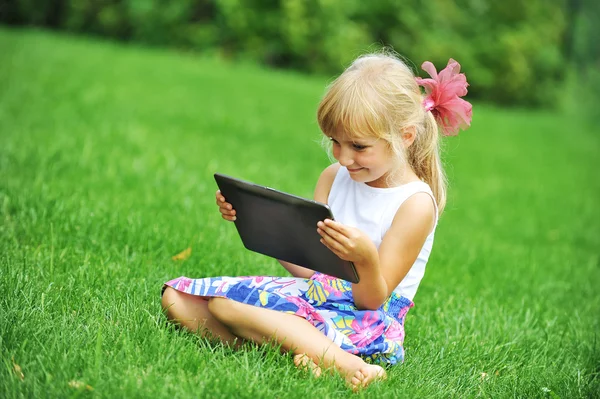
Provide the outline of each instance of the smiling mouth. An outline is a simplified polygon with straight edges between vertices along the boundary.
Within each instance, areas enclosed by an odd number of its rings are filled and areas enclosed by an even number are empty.
[[[346,169],[350,172],[357,172],[363,169],[363,168],[352,169],[348,168]]]

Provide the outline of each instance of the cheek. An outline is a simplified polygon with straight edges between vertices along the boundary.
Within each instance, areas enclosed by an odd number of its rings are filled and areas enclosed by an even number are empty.
[[[387,169],[391,166],[388,158],[384,154],[376,153],[371,153],[367,154],[366,153],[359,155],[356,159],[357,163],[374,170]]]
[[[332,147],[332,152],[335,159],[339,159],[340,151],[340,146],[334,144]]]
[[[377,157],[372,154],[368,153],[357,153],[356,159],[357,163],[358,163],[364,166],[376,167],[378,162],[377,161]]]

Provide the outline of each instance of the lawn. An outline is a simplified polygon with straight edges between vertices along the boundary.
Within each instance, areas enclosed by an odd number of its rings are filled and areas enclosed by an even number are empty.
[[[3,28],[0,37],[0,397],[241,397],[343,397],[351,394],[339,378],[310,378],[294,368],[289,357],[279,355],[276,349],[249,346],[237,353],[166,325],[159,301],[162,282],[178,276],[286,274],[276,261],[244,250],[233,225],[222,221],[214,203],[214,172],[226,173],[310,198],[317,176],[330,161],[322,149],[314,112],[329,77],[312,77],[180,52],[152,49],[48,33]],[[445,139],[445,159],[450,180],[449,203],[439,225],[428,270],[406,321],[406,362],[389,370],[389,380],[374,384],[357,397],[495,397],[583,398],[600,396],[600,351],[598,340],[600,305],[600,180],[597,174],[600,132],[582,119],[552,111],[510,110],[475,103],[473,127],[457,137]],[[170,257],[189,247],[193,250],[188,260],[175,261]]]

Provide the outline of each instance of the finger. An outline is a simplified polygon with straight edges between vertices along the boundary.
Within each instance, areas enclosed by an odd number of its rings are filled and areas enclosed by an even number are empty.
[[[232,204],[225,202],[221,202],[217,199],[216,205],[217,204],[220,208],[225,209],[227,209],[232,210],[233,208]]]
[[[322,238],[321,240],[320,238],[320,242],[325,246],[337,256],[341,258],[341,254],[334,248],[325,241],[326,240]]]
[[[322,222],[328,227],[334,229],[339,232],[347,236],[347,230],[345,225],[331,219],[326,219]]]
[[[348,237],[342,233],[341,233],[337,230],[334,229],[329,225],[322,222],[318,222],[318,227],[322,230],[328,235],[332,237],[338,241],[339,242],[345,244],[348,242]]]
[[[346,229],[344,225],[340,223],[334,221],[330,219],[325,219],[324,221],[320,221],[316,224],[323,229],[330,231],[332,230],[344,235],[345,235]]]
[[[324,239],[320,239],[321,243],[326,246],[329,250],[339,258],[344,260],[348,260],[346,255],[327,243]]]
[[[225,202],[225,197],[222,195],[220,190],[217,190],[216,195],[217,201],[220,202]]]
[[[219,210],[223,215],[232,216],[236,215],[236,211],[232,209],[229,209],[221,207],[220,206]]]
[[[236,221],[237,217],[235,216],[233,216],[225,215],[223,213],[222,218],[228,221]]]
[[[344,241],[344,237],[334,230],[328,228],[322,225],[321,226],[323,227],[319,227],[318,226],[317,231],[323,238],[331,240],[339,243],[343,245],[345,240]]]
[[[318,228],[317,232],[322,236],[321,241],[323,242],[331,249],[335,252],[344,253],[346,252],[346,249],[343,243],[338,241],[335,237],[333,237],[322,230]]]

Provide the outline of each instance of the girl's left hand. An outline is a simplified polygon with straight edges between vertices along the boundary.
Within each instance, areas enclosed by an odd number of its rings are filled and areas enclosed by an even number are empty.
[[[344,260],[350,261],[356,264],[374,264],[378,256],[377,249],[375,245],[367,235],[359,229],[344,225],[338,222],[328,219],[317,223],[317,231],[322,237],[320,241],[339,257]]]

